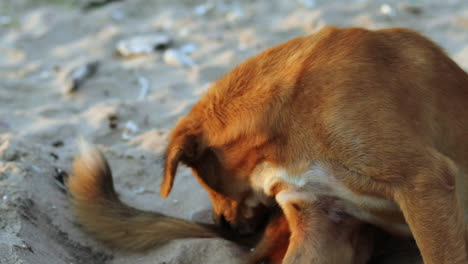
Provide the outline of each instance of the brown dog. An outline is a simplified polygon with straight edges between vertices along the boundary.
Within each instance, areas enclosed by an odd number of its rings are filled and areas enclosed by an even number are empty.
[[[417,33],[406,29],[395,29],[372,31],[356,28],[344,29],[326,28],[310,36],[296,38],[269,49],[243,63],[217,82],[174,128],[166,154],[165,173],[160,192],[164,198],[169,194],[179,161],[189,166],[211,195],[216,215],[225,219],[235,228],[244,231],[252,230],[259,208],[272,205],[274,198],[282,189],[301,188],[306,195],[329,196],[339,199],[346,205],[348,213],[363,221],[375,224],[391,233],[414,236],[426,264],[455,263],[468,263],[467,256],[464,213],[467,200],[468,139],[468,75],[435,44]]]
[[[299,190],[306,196],[338,200],[347,213],[362,221],[374,224],[394,234],[414,236],[426,264],[455,263],[468,263],[467,256],[466,226],[464,216],[468,199],[468,142],[468,75],[436,45],[418,33],[405,29],[395,29],[372,31],[357,28],[339,29],[330,27],[310,36],[296,38],[269,49],[243,63],[218,81],[173,129],[166,153],[164,178],[161,187],[161,196],[166,197],[171,190],[178,164],[182,162],[191,168],[198,179],[208,192],[220,222],[225,221],[240,232],[249,232],[253,230],[265,209],[275,204],[275,196],[282,191],[290,189]]]

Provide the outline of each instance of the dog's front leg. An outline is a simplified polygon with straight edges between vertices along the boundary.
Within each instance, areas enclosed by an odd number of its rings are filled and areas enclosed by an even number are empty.
[[[414,176],[405,180],[403,184],[396,186],[394,192],[394,199],[399,205],[411,230],[423,258],[425,264],[464,264],[468,263],[466,250],[465,225],[462,207],[457,192],[466,191],[467,190],[456,190],[456,176],[457,170],[452,161],[437,152],[433,152],[430,158]]]
[[[284,264],[300,264],[304,263],[325,264],[363,264],[367,262],[370,257],[373,246],[373,233],[369,231],[366,225],[348,215],[342,215],[340,210],[333,206],[329,207],[318,200],[314,195],[297,190],[291,189],[287,189],[280,192],[276,197],[287,219],[291,233],[289,245],[283,261]]]

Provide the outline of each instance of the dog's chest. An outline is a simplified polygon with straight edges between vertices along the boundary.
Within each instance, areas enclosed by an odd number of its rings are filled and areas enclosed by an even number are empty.
[[[278,183],[287,185],[291,187],[310,194],[311,196],[322,197],[332,197],[338,199],[346,212],[363,221],[375,224],[384,228],[391,232],[403,235],[409,234],[409,230],[406,224],[400,221],[395,222],[394,219],[390,219],[385,215],[401,215],[398,206],[392,201],[370,196],[355,193],[349,189],[335,177],[332,171],[319,163],[310,166],[304,171],[300,173],[291,175],[288,171],[282,168],[274,167],[268,164],[261,164],[254,172],[252,176],[252,184],[254,188],[270,196],[271,187]],[[383,214],[375,213],[377,212],[383,212]]]

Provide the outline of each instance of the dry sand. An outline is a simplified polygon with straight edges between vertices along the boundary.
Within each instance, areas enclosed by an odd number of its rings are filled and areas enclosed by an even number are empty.
[[[244,253],[232,243],[218,239],[192,239],[174,242],[148,253],[128,255],[107,249],[81,231],[73,218],[65,194],[53,183],[56,167],[68,171],[76,148],[75,140],[80,135],[99,145],[109,159],[116,178],[116,187],[123,200],[132,205],[190,219],[196,213],[211,208],[207,196],[187,169],[180,169],[172,195],[164,201],[158,194],[161,171],[160,157],[166,142],[167,132],[201,95],[208,85],[241,61],[265,48],[297,36],[312,33],[325,25],[360,26],[371,28],[408,27],[419,30],[439,43],[463,68],[468,69],[468,1],[373,1],[367,0],[345,1],[306,0],[298,1],[168,1],[128,0],[86,12],[80,10],[83,1],[49,1],[1,0],[0,6],[0,117],[0,263],[38,263],[240,263]],[[167,64],[161,52],[130,59],[115,57],[114,48],[118,40],[147,33],[160,33],[174,39],[173,48],[179,50],[189,44],[195,49],[188,56],[194,63],[190,66]],[[73,94],[64,96],[62,76],[72,68],[94,60],[101,62],[98,71]],[[142,80],[150,85],[147,95],[140,99]],[[416,12],[403,6],[408,3],[418,5]]]

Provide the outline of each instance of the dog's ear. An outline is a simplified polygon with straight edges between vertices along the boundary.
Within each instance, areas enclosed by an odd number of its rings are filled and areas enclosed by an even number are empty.
[[[218,158],[211,148],[206,148],[200,156],[199,159],[190,166],[196,178],[205,190],[209,191],[223,191],[220,189],[221,185],[222,176],[226,176],[222,166]]]
[[[162,182],[160,186],[160,195],[165,198],[168,196],[172,188],[175,176],[179,162],[182,162],[189,166],[197,160],[203,151],[201,144],[201,133],[192,127],[188,127],[185,123],[180,123],[171,135],[168,146],[165,153],[164,162],[164,173]]]

